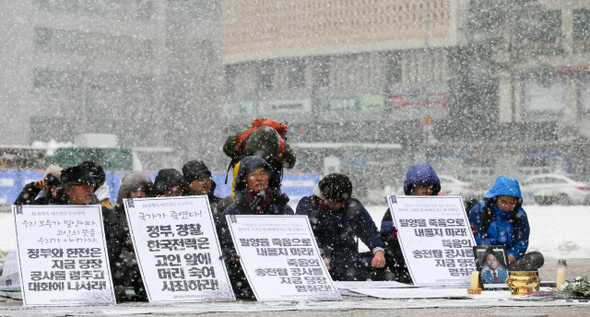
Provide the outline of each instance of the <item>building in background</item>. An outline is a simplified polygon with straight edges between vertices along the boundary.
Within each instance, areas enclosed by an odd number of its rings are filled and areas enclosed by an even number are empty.
[[[73,142],[77,136],[86,133],[100,133],[115,134],[118,138],[120,146],[151,150],[161,147],[172,147],[175,151],[173,156],[165,156],[145,167],[149,169],[172,166],[180,167],[186,159],[197,157],[207,160],[223,157],[210,149],[209,142],[223,138],[209,128],[219,112],[222,77],[221,54],[221,7],[218,1],[178,0],[110,0],[96,1],[74,0],[40,0],[22,1],[4,1],[0,11],[0,39],[3,44],[0,54],[0,69],[3,75],[0,79],[0,144],[29,145],[35,141]]]
[[[223,0],[223,57],[226,93],[223,110],[230,132],[245,126],[255,117],[268,117],[289,122],[291,142],[300,148],[300,157],[295,168],[307,172],[317,170],[324,155],[340,157],[343,171],[363,172],[367,186],[380,187],[401,178],[410,165],[421,162],[431,163],[441,173],[466,176],[487,186],[501,172],[520,177],[549,170],[590,175],[590,170],[582,158],[587,156],[590,131],[588,107],[590,83],[588,79],[590,6],[586,1],[557,2],[553,1],[450,0],[326,1],[256,1]],[[373,151],[355,144],[372,144]]]

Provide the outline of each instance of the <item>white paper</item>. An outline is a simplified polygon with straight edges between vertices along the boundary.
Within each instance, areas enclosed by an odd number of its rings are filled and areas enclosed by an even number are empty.
[[[257,299],[262,300],[342,300],[338,292],[321,257],[310,225],[307,216],[282,215],[232,215],[226,217],[236,250],[240,256],[243,269]]]
[[[161,302],[230,301],[235,299],[224,263],[220,258],[221,252],[207,196],[189,196],[183,197],[125,199],[125,207],[133,244],[149,302]]]
[[[395,227],[398,231],[398,238],[411,276],[415,285],[432,285],[436,286],[461,285],[470,286],[471,271],[477,270],[473,250],[475,243],[472,231],[463,206],[462,198],[457,196],[388,196],[388,201]]]
[[[13,213],[17,243],[17,249],[22,285],[23,304],[34,306],[62,306],[107,305],[116,303],[114,293],[103,226],[101,205],[73,206],[69,205],[51,206],[20,206],[13,206]]]

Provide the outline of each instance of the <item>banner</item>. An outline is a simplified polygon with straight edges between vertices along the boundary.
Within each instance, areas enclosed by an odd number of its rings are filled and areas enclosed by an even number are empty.
[[[178,302],[211,301],[233,301],[235,298],[224,263],[220,258],[221,252],[214,223],[207,196],[125,199],[125,208],[134,248],[148,298],[150,302],[155,301],[159,302],[170,301]]]
[[[409,271],[415,285],[466,286],[470,285],[471,272],[477,269],[473,252],[474,239],[461,197],[457,196],[388,196],[388,201],[395,227],[398,231],[398,238]]]
[[[239,255],[242,267],[255,295],[258,300],[342,300],[333,283],[325,264],[321,257],[310,225],[307,216],[251,215],[227,215],[227,220],[234,244]]]
[[[37,206],[19,205],[12,207],[15,227],[23,302],[24,306],[62,306],[107,305],[116,303],[114,293],[103,226],[101,205],[73,206],[69,205],[51,206]]]

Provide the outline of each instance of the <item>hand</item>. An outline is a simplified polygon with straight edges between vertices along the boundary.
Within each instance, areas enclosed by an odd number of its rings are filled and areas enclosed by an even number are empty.
[[[384,253],[383,251],[377,251],[375,254],[371,263],[371,266],[375,268],[382,268],[385,266],[386,262],[385,258]]]
[[[234,253],[232,253],[231,261],[235,263],[239,263],[240,259],[240,256],[238,254]]]
[[[34,186],[39,189],[41,189],[45,188],[45,178],[35,181]]]
[[[512,255],[508,255],[508,260],[509,264],[511,264],[515,262],[516,260],[516,258]]]
[[[329,263],[329,259],[327,257],[323,257],[323,260],[328,270],[331,270],[331,267]]]

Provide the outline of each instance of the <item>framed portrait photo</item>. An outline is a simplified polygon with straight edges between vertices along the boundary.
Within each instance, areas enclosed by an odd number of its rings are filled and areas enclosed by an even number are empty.
[[[481,280],[486,287],[490,286],[507,287],[505,281],[508,277],[507,254],[504,246],[476,246],[474,249],[474,253],[477,262]]]

